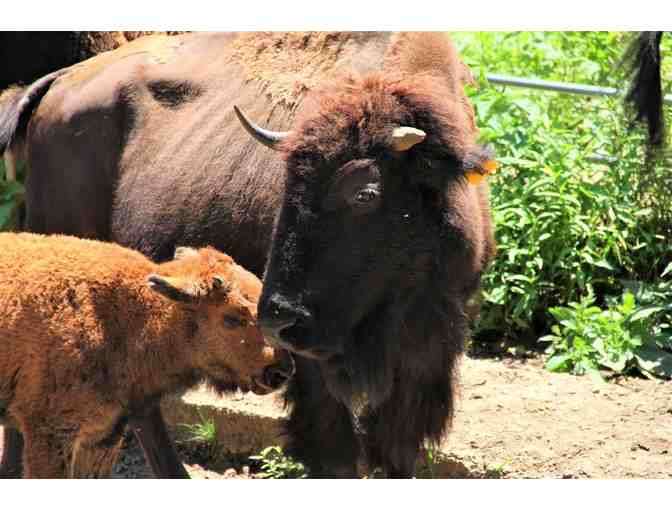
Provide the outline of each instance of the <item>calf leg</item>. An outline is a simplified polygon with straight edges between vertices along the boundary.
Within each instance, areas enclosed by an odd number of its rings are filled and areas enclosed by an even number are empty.
[[[115,461],[122,446],[124,437],[119,435],[113,440],[112,438],[100,443],[88,445],[79,439],[74,443],[68,476],[71,478],[106,478],[110,477]]]
[[[178,457],[162,416],[160,408],[158,404],[150,407],[146,412],[133,414],[130,418],[129,423],[141,446],[155,477],[164,479],[181,478],[191,478]]]
[[[20,478],[22,474],[23,439],[21,434],[16,428],[5,426],[3,430],[2,441],[2,458],[0,462],[0,479],[5,478]]]
[[[34,430],[29,428],[24,430],[24,438],[25,442],[23,456],[24,474],[24,478],[64,478],[66,475],[65,464],[65,455],[62,442],[51,434],[41,431]]]
[[[359,449],[348,408],[328,394],[318,366],[314,361],[296,358],[297,367],[296,374],[292,380],[286,394],[286,399],[291,405],[291,410],[287,430],[289,436],[287,450],[289,454],[304,462],[309,469],[312,477],[321,478],[352,478],[357,476],[356,463]]]

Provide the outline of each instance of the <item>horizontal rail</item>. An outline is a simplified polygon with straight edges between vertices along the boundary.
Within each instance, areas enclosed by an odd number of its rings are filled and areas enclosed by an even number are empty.
[[[546,90],[564,93],[579,94],[593,96],[614,96],[620,94],[619,90],[614,88],[570,83],[555,82],[537,79],[533,79],[512,77],[495,74],[486,74],[486,78],[492,83],[533,89]],[[672,104],[672,95],[667,95],[663,98],[664,104]]]

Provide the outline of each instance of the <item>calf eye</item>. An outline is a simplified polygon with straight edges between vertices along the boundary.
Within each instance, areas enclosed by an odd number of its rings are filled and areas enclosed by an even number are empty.
[[[226,326],[230,328],[241,327],[245,325],[245,321],[243,319],[233,315],[228,315],[224,316],[223,321]]]

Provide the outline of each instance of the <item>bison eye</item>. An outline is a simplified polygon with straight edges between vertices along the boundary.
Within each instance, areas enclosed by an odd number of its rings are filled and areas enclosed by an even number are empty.
[[[374,185],[370,185],[362,189],[357,192],[354,198],[355,205],[365,205],[370,204],[378,199],[380,195],[379,189]]]

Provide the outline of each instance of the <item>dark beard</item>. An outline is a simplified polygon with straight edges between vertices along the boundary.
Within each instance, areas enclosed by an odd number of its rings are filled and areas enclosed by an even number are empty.
[[[319,364],[329,393],[349,408],[354,416],[375,410],[389,399],[396,385],[413,380],[430,380],[435,377],[450,377],[455,359],[464,351],[464,340],[468,334],[468,321],[462,301],[438,289],[435,293],[425,291],[421,294],[407,295],[406,299],[383,302],[359,324],[346,344],[344,355]]]
[[[358,324],[344,345],[344,354],[319,364],[328,390],[333,397],[340,401],[352,411],[360,409],[364,406],[375,408],[390,397],[398,364],[401,341],[399,333],[402,323],[399,303],[382,302]]]

